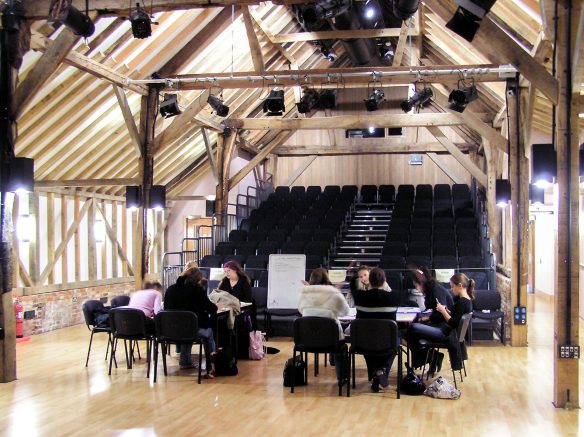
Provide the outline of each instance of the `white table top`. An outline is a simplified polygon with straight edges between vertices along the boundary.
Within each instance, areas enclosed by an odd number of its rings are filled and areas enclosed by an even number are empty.
[[[406,323],[412,323],[420,312],[420,308],[416,307],[398,307],[396,315],[396,321]],[[356,308],[350,308],[350,314],[339,318],[340,322],[350,322],[356,319]]]

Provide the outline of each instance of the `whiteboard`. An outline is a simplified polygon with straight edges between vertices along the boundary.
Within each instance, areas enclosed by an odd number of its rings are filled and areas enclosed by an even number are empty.
[[[305,254],[271,254],[269,257],[268,274],[268,296],[267,309],[293,309],[298,308],[298,303],[300,291],[303,286],[302,282],[305,278],[306,258]]]

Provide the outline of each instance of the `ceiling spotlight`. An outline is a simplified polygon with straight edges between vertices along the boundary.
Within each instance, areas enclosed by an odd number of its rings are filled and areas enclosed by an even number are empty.
[[[383,62],[387,64],[391,64],[393,60],[395,53],[395,52],[394,48],[389,40],[384,41],[380,46],[379,44],[379,54]]]
[[[337,55],[336,53],[332,47],[321,47],[321,53],[325,59],[326,58],[329,62],[333,62],[337,59]]]
[[[535,184],[530,184],[529,189],[529,195],[531,203],[535,206],[540,206],[544,204],[545,194],[545,190],[539,187]]]
[[[372,7],[368,7],[365,11],[365,17],[370,20],[374,18],[376,15],[375,9]]]
[[[60,22],[70,29],[75,35],[86,37],[90,37],[95,32],[95,27],[91,19],[86,15],[81,12],[72,5],[72,0],[51,0],[47,22]]]
[[[448,100],[450,102],[449,109],[462,113],[465,109],[467,104],[479,98],[477,89],[475,85],[465,86],[465,87],[454,90],[450,93]]]
[[[326,89],[321,91],[317,105],[321,109],[334,109],[336,106],[336,102],[337,90],[330,89]]]
[[[175,94],[164,94],[163,102],[160,105],[160,114],[165,118],[169,118],[180,114],[182,111],[179,106],[178,101],[178,96]]]
[[[134,38],[140,39],[144,39],[150,37],[152,33],[151,26],[152,23],[149,14],[142,8],[141,8],[139,3],[136,4],[136,9],[133,10],[130,15],[130,20],[133,34]]]
[[[352,2],[349,0],[320,0],[316,2],[304,5],[301,14],[303,19],[306,24],[311,25],[327,19],[333,18],[340,14],[345,12],[350,9]]]
[[[395,16],[399,19],[404,21],[409,19],[415,14],[418,9],[419,5],[419,0],[393,0],[393,11]]]
[[[13,157],[10,162],[8,169],[8,173],[6,189],[7,192],[15,192],[18,194],[22,194],[34,191],[34,160],[30,158],[20,157]]]
[[[408,99],[403,101],[400,105],[402,110],[406,113],[410,112],[414,107],[420,108],[430,101],[433,96],[433,92],[431,88],[425,87],[419,91],[417,91]]]
[[[377,110],[379,105],[383,100],[385,96],[382,90],[378,88],[374,88],[369,95],[368,98],[364,100],[367,111],[371,112]]]
[[[490,10],[496,1],[497,0],[455,0],[459,7],[450,21],[446,25],[446,27],[471,43],[480,26],[481,21]]]
[[[210,106],[211,106],[218,116],[222,117],[226,117],[228,115],[229,111],[229,107],[225,105],[223,100],[218,97],[211,95],[210,94],[207,101]]]
[[[540,188],[545,189],[553,184],[557,175],[557,154],[553,144],[549,143],[545,144],[532,144],[531,166],[532,164],[531,179],[534,184]]]
[[[319,99],[318,92],[312,89],[305,89],[302,96],[300,100],[296,105],[297,105],[298,112],[304,114],[310,112],[316,105]]]
[[[284,95],[284,90],[272,90],[264,101],[263,105],[263,109],[264,113],[267,113],[267,116],[282,116],[285,110]]]
[[[509,180],[505,179],[496,179],[496,202],[497,206],[501,208],[505,208],[508,204],[508,203],[511,198],[511,188]]]
[[[166,187],[163,185],[152,185],[150,191],[149,201],[148,208],[156,210],[163,210],[166,206]]]
[[[368,129],[369,134],[374,134],[376,130],[376,128],[371,126]]]

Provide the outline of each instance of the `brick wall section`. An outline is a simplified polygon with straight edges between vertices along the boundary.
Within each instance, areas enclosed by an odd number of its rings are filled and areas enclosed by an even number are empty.
[[[84,319],[82,311],[82,305],[86,300],[105,298],[109,299],[103,304],[108,306],[111,298],[119,295],[130,294],[134,289],[134,282],[107,285],[32,295],[19,297],[23,305],[24,311],[35,310],[35,315],[34,319],[24,320],[24,335],[28,336],[84,323]]]
[[[513,312],[511,298],[511,278],[508,277],[498,272],[496,274],[496,286],[501,295],[501,309],[505,312],[505,316],[504,320],[505,324],[506,343],[510,345],[511,337],[511,326],[512,320],[511,320]]]

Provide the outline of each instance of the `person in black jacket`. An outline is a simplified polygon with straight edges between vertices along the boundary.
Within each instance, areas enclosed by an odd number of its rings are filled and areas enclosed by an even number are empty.
[[[207,375],[211,379],[214,375],[211,356],[215,353],[216,349],[212,327],[217,313],[217,306],[209,300],[206,293],[201,284],[203,277],[201,271],[196,267],[190,267],[181,273],[175,284],[170,286],[165,293],[164,304],[165,309],[170,310],[181,310],[190,311],[196,314],[198,319],[198,335],[202,338],[205,351]],[[192,368],[193,364],[191,356],[191,349],[192,345],[183,345],[180,347],[181,351],[179,364],[181,368]]]
[[[454,303],[452,293],[439,283],[431,274],[427,267],[420,267],[420,268],[412,270],[413,276],[413,282],[416,289],[424,293],[424,303],[426,310],[432,310],[427,323],[433,326],[438,326],[445,322],[443,315],[436,309],[438,302],[450,311]]]
[[[426,357],[426,350],[421,349],[419,341],[421,339],[448,344],[448,348],[451,364],[453,370],[459,370],[462,366],[462,357],[458,356],[456,343],[458,342],[457,334],[457,330],[463,315],[472,312],[472,299],[474,299],[474,280],[468,278],[464,273],[456,273],[450,279],[451,290],[457,298],[451,310],[439,302],[436,305],[436,310],[441,314],[445,321],[439,326],[431,326],[419,323],[414,323],[409,327],[407,336],[408,340],[408,344],[412,353],[414,361],[414,367],[420,367],[424,365]],[[438,371],[440,366],[439,362]]]
[[[236,261],[228,261],[223,265],[225,276],[218,286],[218,289],[228,292],[239,299],[240,301],[247,302],[252,302],[251,284],[250,280],[241,267]]]
[[[366,290],[356,289],[353,295],[358,319],[388,319],[395,320],[397,308],[399,305],[399,295],[393,292],[389,292],[382,288],[385,282],[385,273],[379,268],[372,268],[369,273],[369,277],[370,289]],[[386,356],[364,356],[367,365],[369,380],[372,380],[372,391],[378,392],[380,384],[385,388],[389,386],[388,375],[396,354],[389,354]]]

